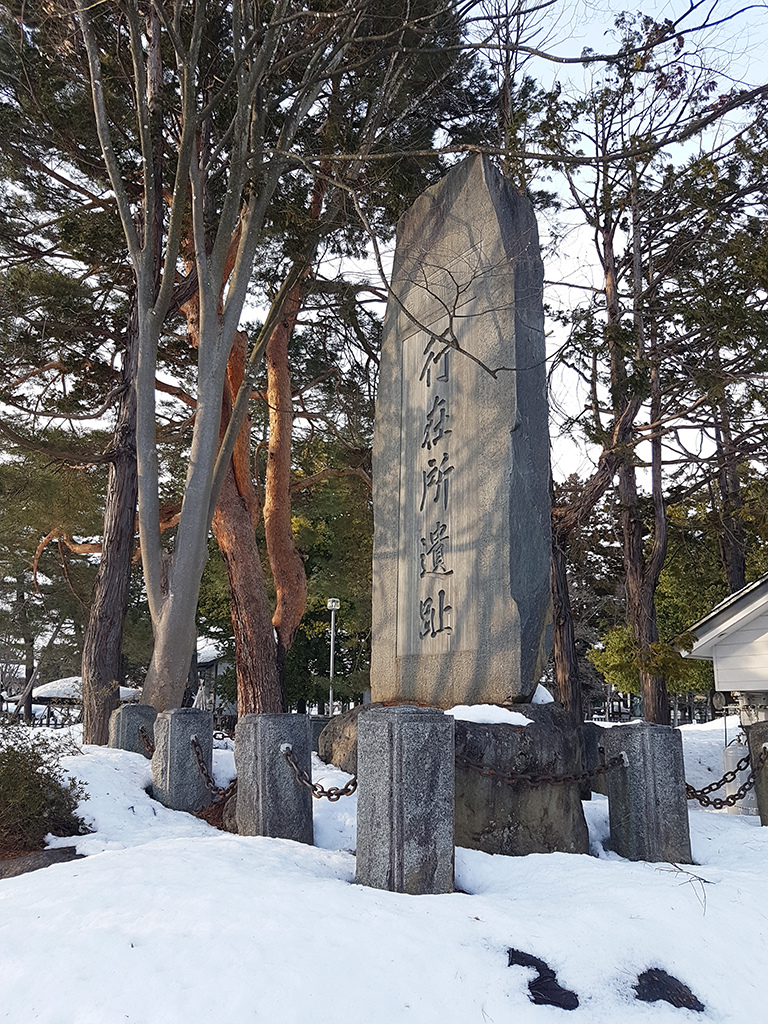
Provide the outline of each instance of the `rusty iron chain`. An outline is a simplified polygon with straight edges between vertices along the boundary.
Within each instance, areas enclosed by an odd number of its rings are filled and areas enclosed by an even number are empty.
[[[138,729],[139,736],[150,758],[154,753],[155,749],[155,745],[152,739],[149,735],[145,727],[142,724]]]
[[[226,787],[220,787],[216,784],[207,767],[200,744],[196,735],[192,735],[190,741],[191,746],[200,774],[207,789],[211,792],[214,803],[218,803],[232,795],[235,791],[237,786],[237,778],[233,779]]]
[[[626,755],[622,753],[594,768],[577,773],[532,775],[525,773],[502,773],[492,766],[477,762],[460,755],[456,756],[456,765],[474,772],[482,777],[494,779],[505,784],[532,788],[543,785],[561,785],[586,781],[604,774],[620,766],[626,766]],[[735,769],[726,772],[720,780],[698,790],[686,783],[686,796],[688,800],[697,799],[702,806],[711,806],[717,809],[734,805],[754,787],[757,775],[768,760],[768,745],[762,751],[755,769],[735,793],[723,798],[709,798],[708,794],[735,780],[739,772],[745,770],[750,762],[749,755],[741,759]],[[315,799],[327,798],[331,803],[353,794],[358,784],[356,775],[342,787],[331,787],[326,789],[318,783],[314,783],[308,773],[298,765],[290,745],[286,743],[281,749],[287,762],[294,772],[298,783],[308,788]],[[208,771],[199,742],[194,734],[191,738],[191,745],[204,783],[214,797],[215,802],[225,799],[237,789],[237,778],[233,779],[226,788],[218,787]],[[139,730],[147,749],[155,747],[141,726]]]
[[[334,787],[326,789],[319,784],[313,782],[307,772],[298,765],[290,745],[285,743],[281,749],[286,760],[294,772],[298,782],[310,790],[312,795],[316,799],[326,798],[331,802],[336,802],[342,797],[351,795],[357,790],[357,776],[353,776],[342,788]]]
[[[614,757],[606,763],[600,765],[593,769],[559,775],[551,774],[532,775],[525,773],[503,773],[489,765],[476,762],[461,755],[456,756],[456,765],[474,772],[483,777],[491,778],[508,785],[517,785],[527,788],[532,788],[543,785],[560,785],[585,781],[603,774],[617,767],[627,765],[624,753]]]
[[[764,746],[758,759],[757,764],[743,784],[739,787],[737,791],[723,798],[710,798],[708,794],[722,788],[725,784],[735,781],[739,772],[746,770],[750,764],[750,756],[748,755],[738,761],[735,769],[726,771],[721,779],[706,786],[699,790],[686,783],[686,800],[696,800],[704,807],[712,807],[717,810],[727,807],[731,807],[744,798],[755,785],[757,776],[768,759],[768,747]]]

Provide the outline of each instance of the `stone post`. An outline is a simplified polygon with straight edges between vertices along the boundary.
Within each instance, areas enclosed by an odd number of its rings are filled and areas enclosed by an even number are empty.
[[[356,880],[358,884],[415,895],[453,892],[454,881],[454,719],[433,708],[398,706],[373,709],[358,718],[358,791]]]
[[[161,712],[157,717],[154,728],[155,750],[152,759],[153,797],[173,810],[195,811],[211,803],[211,794],[205,784],[192,749],[191,738],[196,736],[201,748],[205,764],[210,774],[212,767],[213,730],[212,712],[191,708],[180,708]]]
[[[235,729],[235,760],[238,782],[237,805],[238,834],[275,837],[313,844],[312,798],[310,790],[299,782],[293,769],[286,759],[284,751],[288,744],[299,767],[311,777],[311,743],[309,718],[305,715],[251,713],[240,718]]]
[[[148,751],[139,734],[140,727],[144,728],[150,740],[153,740],[155,721],[157,717],[156,709],[148,705],[127,704],[120,707],[111,714],[109,725],[109,747],[140,753],[148,758],[152,756]]]
[[[672,727],[642,722],[605,729],[603,744],[608,762],[624,751],[628,762],[626,766],[611,769],[605,776],[609,804],[610,836],[611,848],[622,857],[638,861],[692,863],[681,733]]]
[[[753,770],[758,763],[764,744],[768,743],[768,722],[764,721],[749,726],[747,730],[751,762]],[[757,799],[758,810],[762,826],[768,826],[768,762],[756,776],[755,791]]]

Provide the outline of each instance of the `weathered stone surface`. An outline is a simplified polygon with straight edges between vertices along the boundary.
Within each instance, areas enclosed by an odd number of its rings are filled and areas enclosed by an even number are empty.
[[[222,817],[222,830],[238,835],[237,814],[237,790],[232,795],[225,800]]]
[[[357,740],[359,715],[383,706],[377,703],[360,705],[330,719],[320,734],[318,745],[319,756],[327,764],[332,764],[344,771],[354,775],[357,770]]]
[[[519,710],[533,721],[525,726],[456,721],[456,807],[455,828],[457,845],[496,854],[519,855],[554,852],[585,853],[589,851],[588,831],[582,808],[578,783],[539,786],[529,789],[484,777],[462,765],[461,758],[492,767],[503,774],[568,774],[581,772],[581,746],[579,733],[568,713],[558,704],[519,705]]]
[[[548,438],[542,294],[543,273],[533,209],[484,157],[469,157],[420,197],[399,222],[392,288],[385,324],[374,439],[374,570],[371,687],[373,701],[408,700],[445,708],[462,703],[504,702],[532,694],[548,652],[550,534]]]
[[[289,839],[313,845],[312,797],[309,789],[299,783],[284,754],[284,746],[289,744],[298,765],[311,776],[311,750],[309,721],[306,715],[280,714],[248,714],[239,719],[235,732],[235,758],[238,782],[236,813],[238,832],[242,835],[257,835]]]
[[[204,762],[210,772],[212,767],[213,719],[212,712],[193,708],[179,708],[162,712],[157,716],[154,729],[155,751],[152,757],[152,792],[155,799],[174,810],[195,811],[207,806],[211,801],[211,793],[206,787],[193,752],[191,741],[192,735],[196,736],[201,748]]]
[[[625,858],[638,861],[692,863],[681,733],[672,727],[640,722],[615,726],[604,731],[603,743],[608,761],[624,751],[628,761],[627,767],[614,768],[606,774],[609,809],[611,849]]]
[[[319,738],[325,727],[332,721],[331,716],[313,716],[309,716],[311,747],[312,751],[319,752]]]
[[[77,859],[82,859],[83,855],[77,853],[75,846],[55,848],[8,859],[0,859],[0,878],[6,878],[13,877],[49,866],[53,864],[67,862]]]
[[[583,770],[592,771],[605,762],[601,752],[605,731],[602,727],[591,721],[580,722],[579,730],[581,741]],[[589,799],[592,792],[607,795],[607,791],[604,774],[599,774],[584,783],[581,790],[583,799]]]
[[[752,768],[758,763],[764,743],[768,743],[768,722],[758,722],[748,727],[747,731]],[[755,790],[761,826],[768,826],[768,764],[756,775]]]
[[[723,768],[726,773],[732,772],[735,777],[730,781],[726,782],[723,791],[718,793],[719,797],[737,796],[742,785],[747,782],[751,771],[751,754],[746,737],[745,742],[741,742],[742,736],[738,735],[728,742],[723,752]],[[726,813],[741,815],[759,816],[759,810],[756,787],[743,794],[732,806],[726,807]],[[739,763],[747,757],[747,767],[740,770]]]
[[[154,731],[154,726],[157,715],[156,709],[148,705],[127,704],[120,707],[111,714],[109,725],[109,740],[107,744],[111,747],[139,753],[148,758],[152,756],[148,751],[139,734],[139,729],[143,726],[149,738],[153,741]]]
[[[454,723],[452,718],[433,709],[400,706],[375,709],[359,717],[358,796],[357,828],[356,880],[359,884],[414,895],[453,892],[454,860]]]

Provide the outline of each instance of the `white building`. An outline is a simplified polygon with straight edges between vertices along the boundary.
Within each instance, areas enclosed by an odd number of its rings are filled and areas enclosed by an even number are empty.
[[[742,710],[742,724],[768,719],[768,573],[760,579],[726,598],[708,614],[690,628],[697,638],[687,657],[713,661],[716,691],[733,693]]]

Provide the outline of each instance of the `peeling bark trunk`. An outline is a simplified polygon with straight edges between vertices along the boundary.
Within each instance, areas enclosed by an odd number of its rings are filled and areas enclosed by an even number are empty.
[[[643,550],[643,525],[638,509],[635,470],[633,466],[626,464],[620,466],[618,492],[622,509],[621,518],[628,616],[640,660],[640,681],[645,721],[668,725],[670,713],[669,700],[663,678],[656,676],[646,667],[651,655],[651,645],[658,640],[654,595],[656,581],[647,575]]]
[[[301,284],[296,284],[287,300],[284,317],[272,333],[267,346],[266,356],[268,376],[267,396],[269,407],[270,428],[265,488],[264,519],[267,548],[276,591],[276,607],[272,621],[277,635],[277,667],[280,680],[284,687],[286,659],[306,607],[307,585],[304,563],[293,540],[290,494],[293,406],[288,353],[290,340],[301,305]]]
[[[629,619],[639,656],[640,683],[645,721],[659,724],[670,724],[670,704],[664,678],[654,674],[652,645],[659,640],[655,604],[655,592],[666,555],[667,543],[666,507],[663,490],[661,434],[657,431],[651,438],[651,467],[653,510],[652,539],[650,552],[646,555],[644,541],[644,526],[639,509],[635,466],[626,460],[620,468],[618,492],[622,511],[623,549]],[[646,334],[642,300],[643,273],[641,221],[636,178],[633,172],[632,205],[633,291],[633,318],[636,340],[636,359],[646,359]],[[661,423],[661,397],[657,345],[652,334],[650,348],[650,423]],[[652,280],[652,270],[649,264],[648,279]]]
[[[127,330],[122,378],[125,388],[121,397],[114,437],[114,457],[110,467],[104,514],[102,554],[94,587],[89,618],[85,633],[82,662],[84,717],[83,743],[107,744],[110,716],[119,704],[120,663],[124,621],[127,610],[132,558],[134,550],[138,481],[136,461],[136,396],[133,384],[136,370],[136,311],[133,302]]]
[[[551,570],[551,582],[553,601],[553,643],[554,675],[557,691],[557,700],[580,722],[583,718],[581,684],[575,644],[573,621],[567,580],[566,555],[559,538],[553,532],[553,540]]]
[[[625,461],[619,468],[618,492],[621,508],[621,522],[623,537],[623,550],[629,620],[640,658],[640,680],[645,720],[658,724],[670,724],[670,704],[664,678],[653,674],[650,664],[652,651],[650,646],[658,641],[658,634],[655,605],[655,591],[666,554],[667,540],[666,510],[662,487],[662,465],[661,436],[652,438],[653,540],[651,550],[646,559],[644,549],[644,526],[639,511],[635,466]],[[660,399],[658,388],[658,374],[655,369],[652,376],[652,397],[651,412],[652,422],[658,422]]]
[[[284,694],[277,668],[276,651],[272,619],[260,557],[254,531],[259,515],[258,502],[250,470],[249,424],[246,420],[238,436],[233,455],[215,510],[212,527],[228,573],[231,596],[231,617],[235,646],[235,662],[237,681],[238,716],[250,713],[278,713],[284,710]],[[238,331],[228,367],[228,385],[223,393],[221,437],[228,425],[232,401],[243,380],[247,337]]]
[[[238,715],[250,713],[279,713],[284,710],[285,700],[277,665],[277,650],[266,586],[255,531],[261,513],[250,466],[250,422],[246,418],[237,436],[232,456],[212,518],[212,529],[227,570],[230,593],[230,610],[235,649]],[[237,331],[227,365],[227,376],[222,393],[220,440],[224,437],[231,416],[232,404],[244,379],[248,343],[246,333]],[[193,347],[197,346],[199,331],[199,304],[196,296],[184,306],[189,338]]]
[[[278,713],[284,710],[283,697],[276,666],[276,649],[269,605],[259,553],[253,535],[253,525],[244,501],[235,484],[234,471],[230,468],[226,476],[213,519],[214,533],[227,569],[231,594],[231,616],[235,647],[238,716],[250,713]]]

